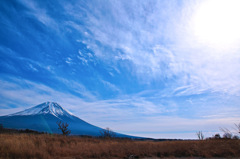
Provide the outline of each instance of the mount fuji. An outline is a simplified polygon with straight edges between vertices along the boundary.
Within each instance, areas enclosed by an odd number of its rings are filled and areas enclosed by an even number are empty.
[[[54,102],[46,102],[36,106],[16,113],[4,116],[0,116],[0,122],[5,128],[24,129],[30,129],[42,132],[55,133],[61,133],[56,122],[63,121],[61,122],[68,123],[69,125],[69,129],[71,130],[71,134],[74,135],[81,135],[98,136],[102,135],[100,133],[103,129],[88,123],[75,116],[71,113],[66,110],[58,104]],[[116,133],[116,137],[132,137],[127,135]]]

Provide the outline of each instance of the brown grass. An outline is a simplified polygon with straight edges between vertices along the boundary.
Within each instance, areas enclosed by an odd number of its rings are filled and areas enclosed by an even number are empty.
[[[43,134],[39,135],[29,134],[0,134],[0,158],[27,158],[67,158],[77,158],[81,159],[90,158],[129,158],[130,155],[134,155],[135,158],[152,157],[240,157],[240,140],[215,140],[193,141],[163,141],[159,142],[151,141],[135,141],[123,139],[103,139],[95,138],[73,137],[74,136],[66,137],[58,135],[49,135]]]

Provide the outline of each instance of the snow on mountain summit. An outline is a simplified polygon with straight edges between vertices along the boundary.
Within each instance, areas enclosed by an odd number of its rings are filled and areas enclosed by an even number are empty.
[[[57,117],[60,116],[72,116],[73,114],[69,112],[60,106],[58,103],[54,102],[47,102],[40,104],[34,107],[21,111],[10,115],[10,116],[19,115],[32,115],[47,114],[51,114]]]

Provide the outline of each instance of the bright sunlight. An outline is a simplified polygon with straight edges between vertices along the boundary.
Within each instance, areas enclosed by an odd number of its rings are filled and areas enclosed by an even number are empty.
[[[192,20],[193,33],[198,42],[199,42],[210,47],[222,49],[226,49],[238,47],[240,39],[240,0],[210,0],[208,1],[203,1],[197,8]]]

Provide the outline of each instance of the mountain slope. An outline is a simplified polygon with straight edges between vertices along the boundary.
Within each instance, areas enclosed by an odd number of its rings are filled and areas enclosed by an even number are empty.
[[[62,133],[58,129],[58,125],[55,123],[59,121],[66,122],[67,122],[72,135],[82,135],[99,136],[102,129],[96,126],[90,124],[73,115],[63,108],[58,104],[54,102],[45,102],[34,107],[12,114],[5,116],[1,116],[0,119],[0,123],[6,128],[25,129],[29,129],[51,133]],[[117,137],[131,137],[126,135],[125,135],[116,133]]]

